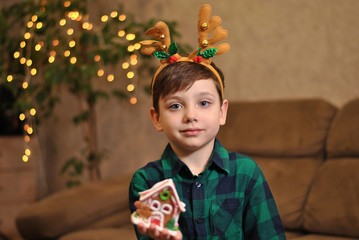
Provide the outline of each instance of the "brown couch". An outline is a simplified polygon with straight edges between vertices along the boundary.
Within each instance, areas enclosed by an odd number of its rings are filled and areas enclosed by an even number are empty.
[[[258,162],[267,178],[287,232],[287,238],[295,240],[340,240],[359,239],[359,99],[349,102],[339,109],[321,99],[231,103],[226,126],[221,129],[218,137],[224,146],[229,149],[250,155]],[[130,176],[122,176],[58,193],[40,201],[21,212],[17,219],[17,226],[24,239],[46,239],[57,238],[61,240],[126,239],[136,239],[129,219],[127,188]]]

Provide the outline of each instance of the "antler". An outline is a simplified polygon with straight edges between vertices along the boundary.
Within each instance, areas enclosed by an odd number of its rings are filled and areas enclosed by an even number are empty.
[[[154,28],[149,29],[145,34],[152,37],[160,40],[161,41],[151,40],[145,40],[140,42],[142,46],[141,49],[141,53],[145,55],[152,55],[154,52],[159,51],[164,51],[169,54],[168,50],[171,43],[170,32],[168,27],[166,23],[165,23],[161,21],[154,26]],[[165,60],[161,60],[161,62],[163,61]]]
[[[211,15],[211,6],[208,4],[204,4],[200,9],[198,19],[198,26],[197,24],[198,32],[198,37],[199,49],[200,47],[202,52],[208,49],[213,48],[217,49],[216,54],[217,55],[223,54],[230,50],[230,44],[226,43],[221,44],[214,47],[214,44],[223,40],[227,38],[228,34],[228,31],[219,26],[221,23],[221,18],[217,16],[210,17]],[[198,51],[197,50],[191,54],[188,58],[194,58]],[[213,37],[208,39],[208,36],[214,31]]]

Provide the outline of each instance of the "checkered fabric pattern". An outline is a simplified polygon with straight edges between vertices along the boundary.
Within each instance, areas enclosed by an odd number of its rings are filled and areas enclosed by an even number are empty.
[[[180,198],[186,205],[186,212],[182,213],[179,220],[179,227],[185,239],[194,239],[198,240],[211,239],[249,239],[253,240],[260,239],[266,240],[275,239],[286,239],[284,228],[277,210],[276,204],[261,169],[252,159],[244,155],[227,151],[216,139],[213,153],[205,171],[198,176],[194,176],[189,169],[175,154],[169,143],[160,160],[149,163],[135,173],[130,184],[129,195],[131,212],[135,211],[134,202],[139,199],[139,192],[149,189],[156,183],[168,178],[172,178],[175,184]],[[136,231],[138,239],[150,239],[146,236],[142,236]]]

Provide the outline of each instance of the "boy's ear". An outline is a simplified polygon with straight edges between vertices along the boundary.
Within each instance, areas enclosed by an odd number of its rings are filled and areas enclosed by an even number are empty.
[[[159,117],[159,113],[157,113],[155,109],[152,106],[150,109],[150,116],[155,127],[158,132],[163,131],[163,128],[160,122]]]
[[[228,100],[226,99],[224,99],[220,109],[220,125],[224,125],[226,122],[227,113],[228,107]]]

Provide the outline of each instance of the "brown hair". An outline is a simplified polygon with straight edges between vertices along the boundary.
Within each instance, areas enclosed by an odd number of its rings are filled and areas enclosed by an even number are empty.
[[[196,80],[205,79],[212,79],[215,83],[221,102],[223,101],[223,97],[221,93],[221,87],[219,81],[215,75],[210,69],[205,66],[201,64],[185,61],[170,64],[167,66],[157,75],[156,80],[151,93],[153,101],[153,106],[156,112],[159,113],[159,99],[167,96],[170,94],[190,88]],[[224,88],[224,77],[222,72],[212,61],[211,65],[218,72],[222,80],[223,86]]]

